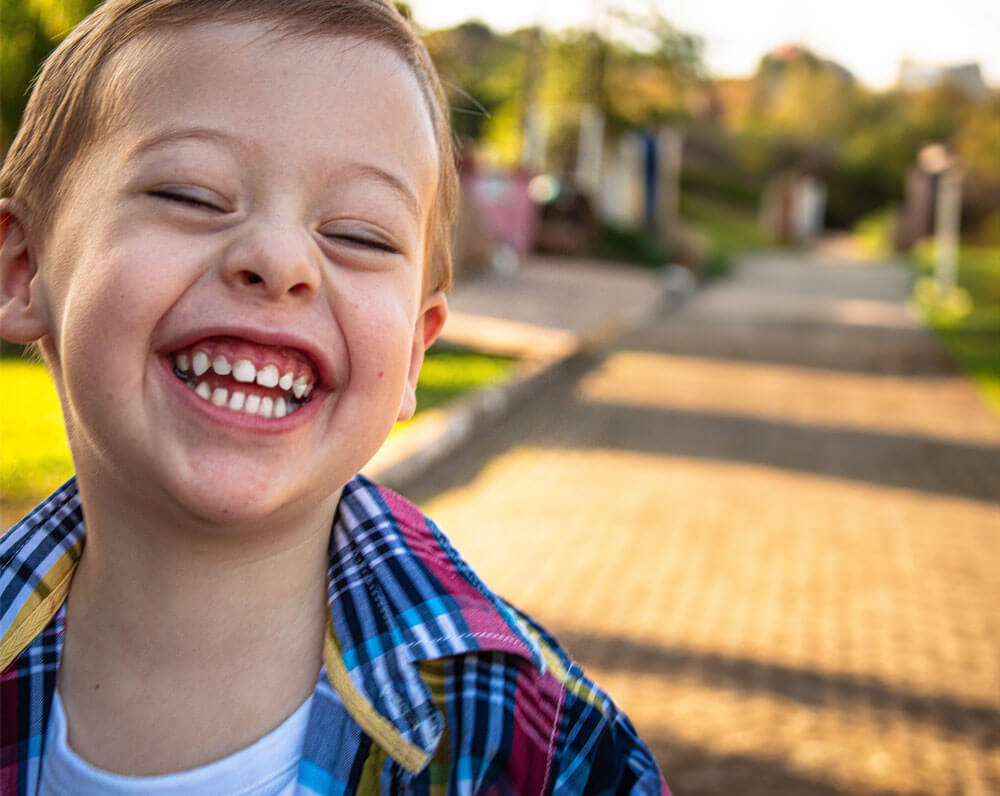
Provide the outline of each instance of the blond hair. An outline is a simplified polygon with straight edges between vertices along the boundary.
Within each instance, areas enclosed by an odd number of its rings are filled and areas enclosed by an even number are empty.
[[[112,88],[102,73],[107,62],[130,41],[163,29],[201,22],[270,22],[278,34],[294,36],[343,35],[387,45],[409,65],[422,91],[434,129],[439,157],[438,188],[428,215],[423,292],[448,289],[451,279],[450,229],[457,199],[457,178],[447,108],[441,84],[427,50],[411,26],[389,0],[109,0],[81,22],[47,58],[36,81],[17,134],[0,169],[0,195],[17,199],[35,222],[44,226],[52,222],[70,166],[81,157],[113,115]]]

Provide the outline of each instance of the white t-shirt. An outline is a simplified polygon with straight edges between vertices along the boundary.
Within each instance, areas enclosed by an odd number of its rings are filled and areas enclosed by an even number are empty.
[[[308,722],[311,697],[277,728],[250,746],[218,761],[180,773],[157,776],[139,777],[117,775],[95,767],[78,756],[67,744],[67,720],[57,691],[53,700],[43,759],[39,796],[132,796],[136,794],[163,796],[291,796],[295,791],[297,767],[301,757]]]

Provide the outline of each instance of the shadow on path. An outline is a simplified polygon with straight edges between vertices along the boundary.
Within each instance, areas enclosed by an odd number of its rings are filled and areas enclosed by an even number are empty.
[[[804,772],[797,771],[786,761],[770,757],[745,754],[715,754],[703,748],[688,744],[670,733],[652,731],[643,734],[643,738],[660,766],[667,774],[668,784],[677,796],[931,796],[931,791],[889,790],[853,786],[849,788]]]
[[[783,365],[855,373],[921,377],[953,377],[958,370],[937,340],[925,329],[902,329],[859,325],[849,326],[811,322],[794,323],[786,321],[716,322],[681,315],[661,320],[640,334],[631,335],[622,345],[628,349],[708,359]]]
[[[581,401],[573,394],[577,383],[591,363],[580,362],[566,377],[546,386],[533,401],[514,412],[501,426],[490,429],[450,460],[439,465],[406,490],[419,502],[472,481],[488,462],[513,447],[526,446],[572,450],[601,449],[637,451],[648,454],[747,463],[848,480],[992,502],[1000,500],[1000,448],[911,435],[789,423],[722,413],[663,409]]]
[[[689,677],[711,687],[750,693],[763,693],[810,706],[825,706],[856,710],[866,707],[881,712],[887,720],[895,716],[967,738],[983,749],[1000,749],[1000,710],[994,706],[961,702],[948,695],[913,693],[874,676],[862,677],[849,674],[824,672],[723,654],[690,651],[625,637],[557,629],[556,637],[582,666],[668,677],[673,680]]]
[[[723,413],[666,410],[591,402],[566,408],[580,427],[594,430],[587,440],[566,432],[561,425],[531,441],[544,447],[579,448],[590,447],[754,464],[887,486],[989,501],[1000,501],[1000,449],[918,436],[779,422]]]

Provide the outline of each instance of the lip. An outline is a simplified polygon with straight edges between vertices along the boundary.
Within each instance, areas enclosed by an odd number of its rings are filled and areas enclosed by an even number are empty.
[[[330,392],[314,390],[311,399],[294,412],[281,418],[266,418],[216,406],[200,397],[174,374],[173,366],[169,356],[157,356],[157,363],[163,375],[179,399],[193,410],[210,418],[214,423],[231,428],[257,433],[272,434],[286,433],[309,423],[316,415],[320,407],[330,396]]]
[[[169,362],[170,355],[179,350],[189,347],[202,340],[215,337],[230,337],[240,339],[252,344],[275,347],[284,347],[297,350],[309,359],[316,372],[318,378],[314,391],[329,392],[336,382],[337,373],[329,353],[313,341],[296,333],[279,330],[267,330],[253,327],[228,325],[193,330],[173,338],[155,352],[160,358]]]

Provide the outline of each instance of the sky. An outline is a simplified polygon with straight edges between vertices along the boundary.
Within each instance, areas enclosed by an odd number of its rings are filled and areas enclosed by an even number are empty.
[[[745,76],[753,73],[761,56],[779,45],[800,42],[821,56],[835,60],[872,88],[885,88],[895,83],[903,57],[935,64],[978,62],[988,84],[1000,88],[1000,0],[839,0],[822,2],[811,0],[552,0],[409,0],[417,23],[428,29],[449,27],[474,17],[503,32],[535,23],[550,28],[590,26],[606,16],[606,9],[614,7],[641,14],[653,1],[660,12],[680,30],[703,37],[707,64],[715,76]]]

